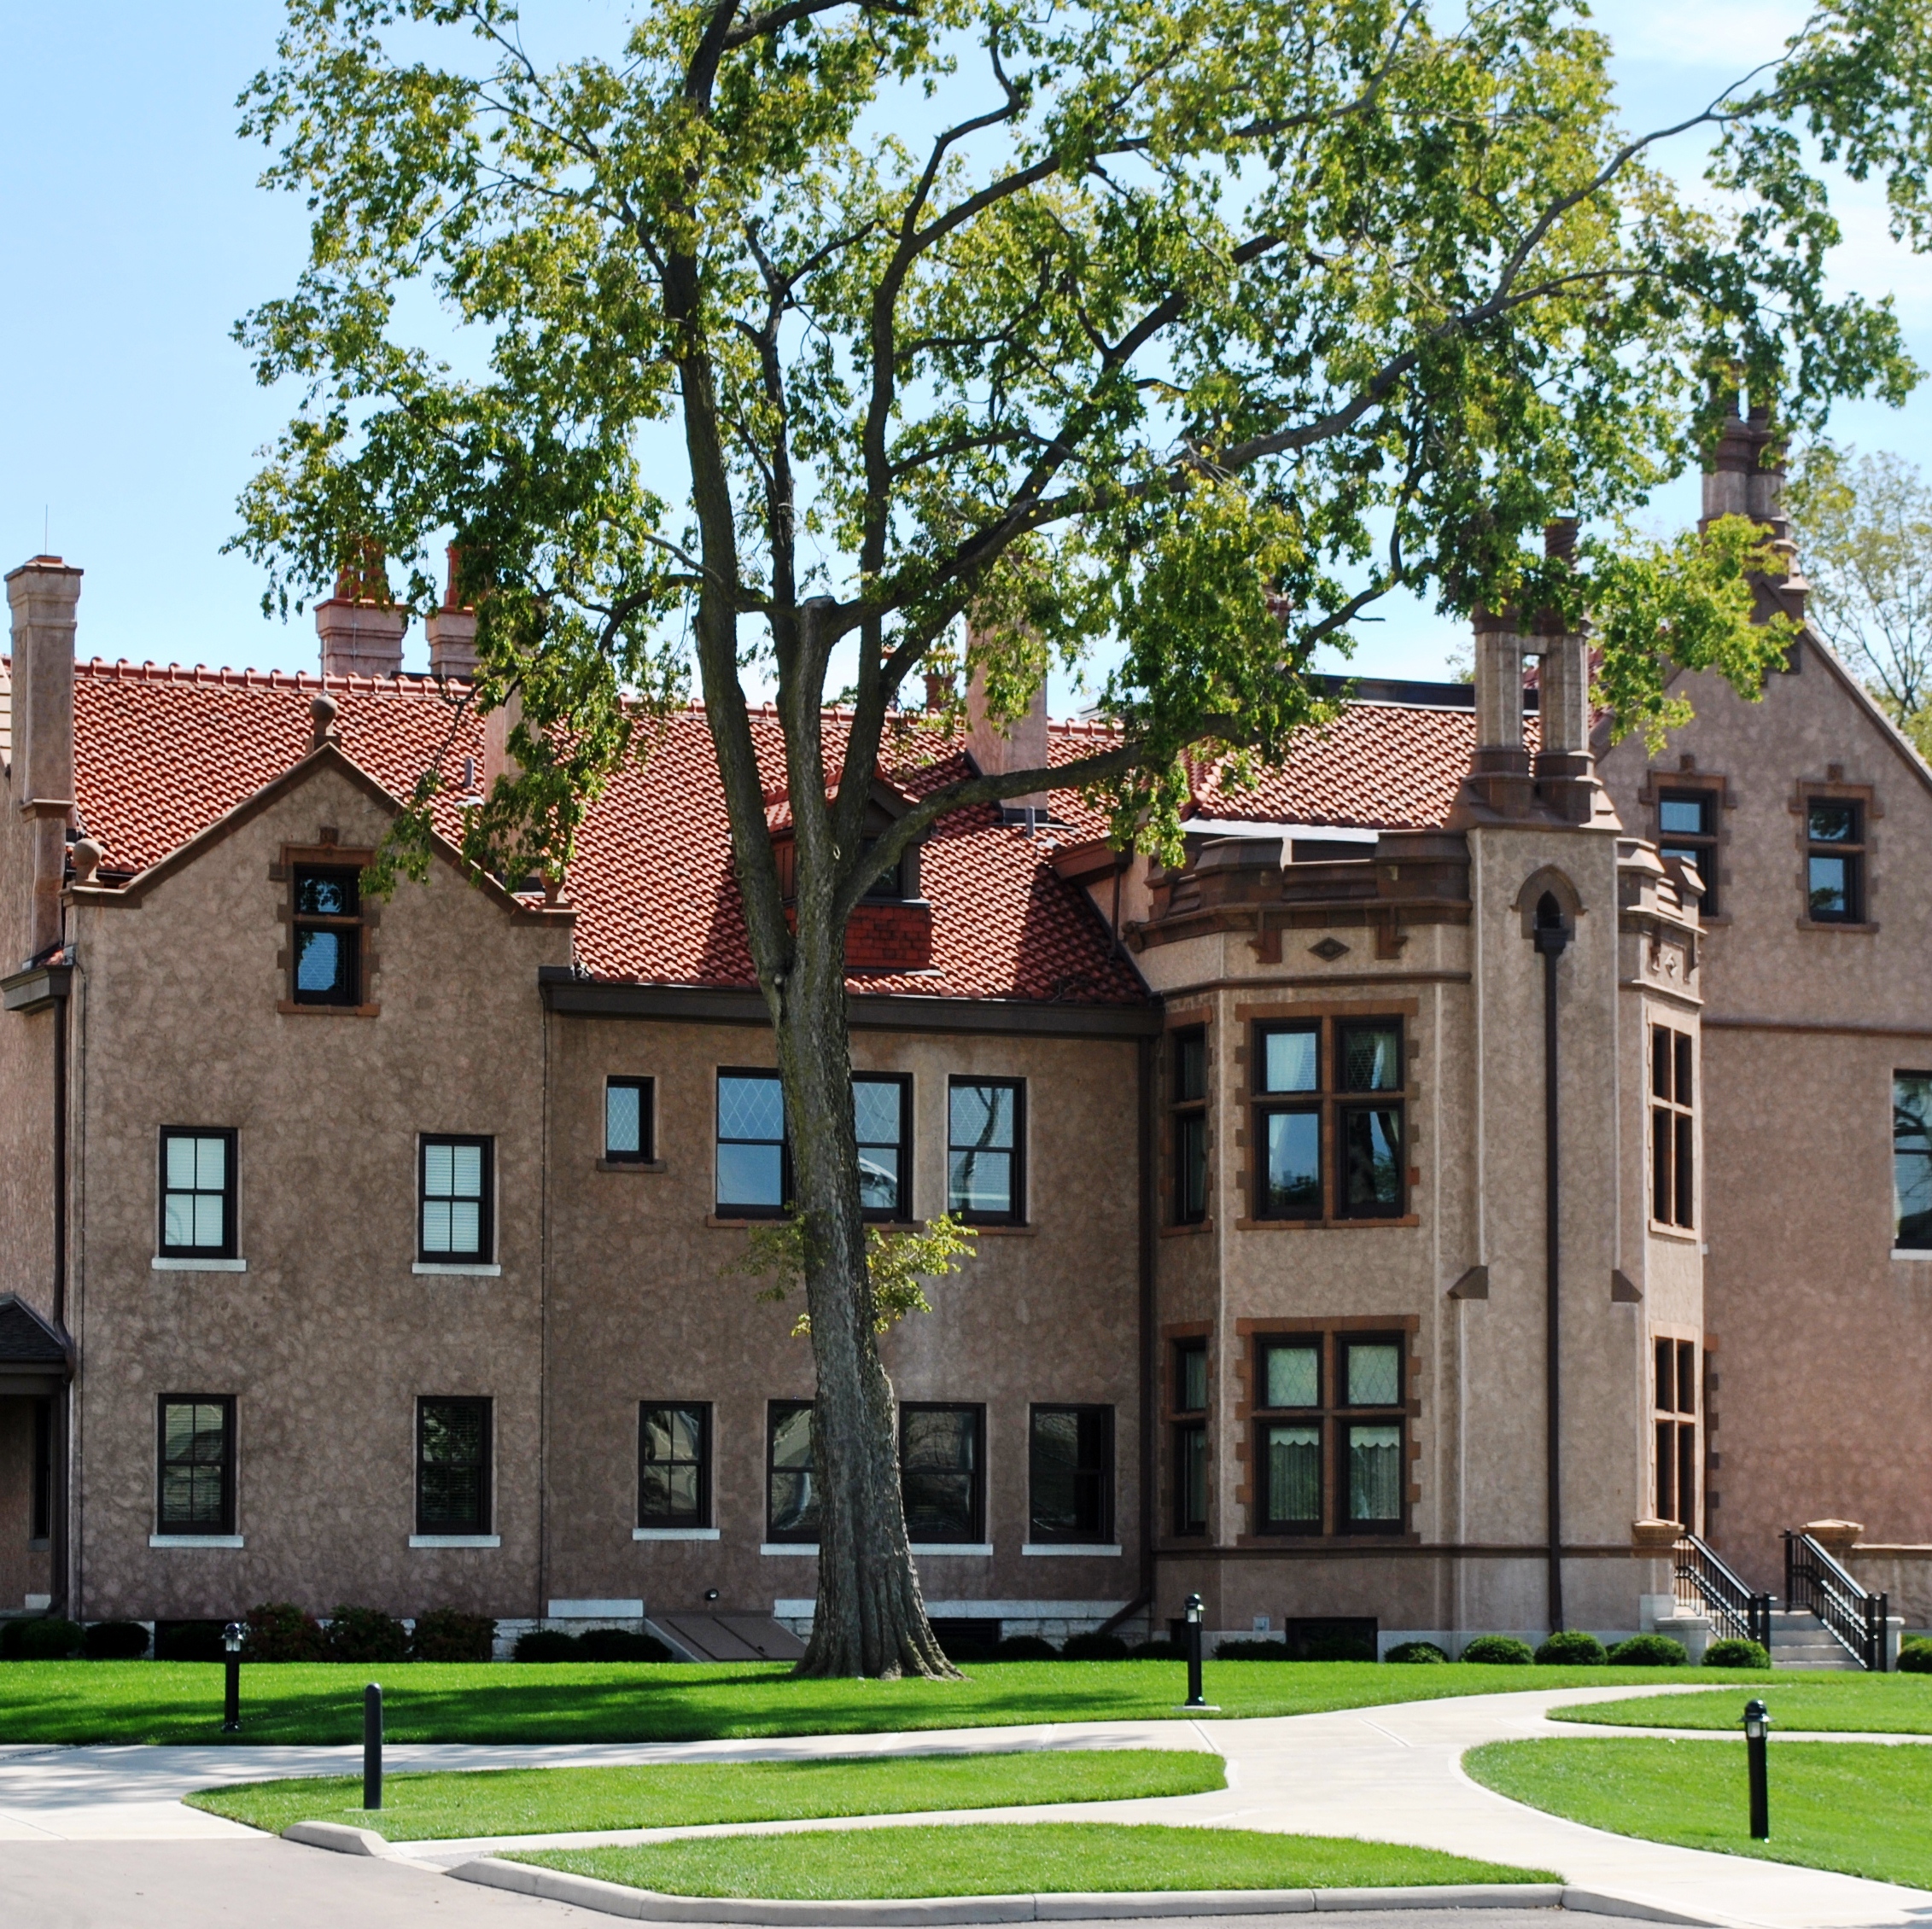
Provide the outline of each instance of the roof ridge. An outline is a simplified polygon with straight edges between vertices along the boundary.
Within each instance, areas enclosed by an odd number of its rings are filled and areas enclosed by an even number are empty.
[[[438,679],[430,672],[401,671],[382,677],[335,673],[157,661],[152,659],[108,658],[97,655],[75,660],[75,673],[116,681],[289,691],[345,691],[429,696],[449,684],[467,688],[467,679]]]

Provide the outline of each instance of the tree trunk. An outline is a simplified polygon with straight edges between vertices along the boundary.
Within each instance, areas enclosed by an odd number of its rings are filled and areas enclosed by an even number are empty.
[[[858,1188],[842,935],[828,927],[829,888],[820,906],[802,877],[797,902],[801,931],[776,1029],[794,1164],[795,1203],[805,1227],[806,1288],[816,1378],[813,1437],[820,1520],[818,1596],[813,1635],[797,1672],[812,1676],[957,1676],[930,1629],[909,1549],[902,1500],[894,1394],[879,1356]],[[808,920],[820,928],[805,941]]]

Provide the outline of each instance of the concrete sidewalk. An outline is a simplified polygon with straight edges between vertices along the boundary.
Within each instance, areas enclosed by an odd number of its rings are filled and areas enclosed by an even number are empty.
[[[427,1745],[389,1750],[391,1769],[718,1759],[789,1759],[838,1755],[1106,1746],[1213,1747],[1228,1759],[1229,1788],[1219,1793],[1158,1800],[750,1827],[767,1830],[1059,1817],[1247,1827],[1411,1843],[1520,1866],[1553,1869],[1573,1884],[1752,1929],[1870,1929],[1916,1924],[1932,1929],[1932,1893],[1611,1835],[1524,1808],[1475,1786],[1460,1769],[1460,1755],[1481,1742],[1542,1736],[1601,1739],[1650,1732],[1547,1722],[1550,1707],[1630,1696],[1624,1687],[1462,1698],[1318,1715],[1252,1720],[1094,1724],[627,1747],[486,1748]],[[355,1773],[357,1749],[37,1749],[0,1751],[0,1839],[257,1837],[236,1826],[178,1807],[178,1795],[192,1787],[290,1775]],[[557,1839],[400,1844],[383,1868],[444,1866],[492,1849]],[[633,1832],[570,1841],[651,1839],[716,1830]]]

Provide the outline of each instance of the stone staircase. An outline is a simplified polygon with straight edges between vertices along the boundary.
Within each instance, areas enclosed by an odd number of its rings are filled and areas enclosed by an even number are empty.
[[[1770,1658],[1774,1668],[1862,1671],[1860,1662],[1831,1635],[1815,1613],[1804,1610],[1773,1609],[1771,1617]]]

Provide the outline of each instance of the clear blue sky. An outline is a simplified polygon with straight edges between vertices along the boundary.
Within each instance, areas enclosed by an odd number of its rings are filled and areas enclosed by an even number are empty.
[[[314,665],[312,620],[265,621],[254,566],[219,551],[235,525],[234,500],[291,402],[258,388],[230,326],[251,304],[288,288],[303,257],[306,220],[300,202],[254,187],[262,152],[236,139],[236,96],[271,55],[281,11],[275,0],[201,0],[177,8],[101,0],[52,7],[7,0],[0,7],[0,68],[9,79],[0,126],[1,365],[7,379],[0,419],[0,568],[38,551],[44,540],[87,572],[80,612],[82,653],[287,668]],[[1784,0],[1627,0],[1600,8],[1596,19],[1617,42],[1626,121],[1648,127],[1682,115],[1776,48],[1803,10]],[[1880,197],[1866,191],[1847,204],[1848,236],[1836,269],[1844,286],[1898,295],[1920,361],[1932,367],[1932,263],[1905,255],[1886,238]],[[1410,607],[1363,631],[1356,667],[1384,674],[1439,675],[1455,633],[1426,611]],[[1914,457],[1932,446],[1932,395],[1923,392],[1903,413],[1854,405],[1834,426],[1841,438]],[[626,10],[619,0],[538,0],[525,9],[536,38],[555,48],[610,38]],[[1696,484],[1684,481],[1654,505],[1660,528],[1696,515]],[[411,666],[422,660],[421,634],[411,632]]]

